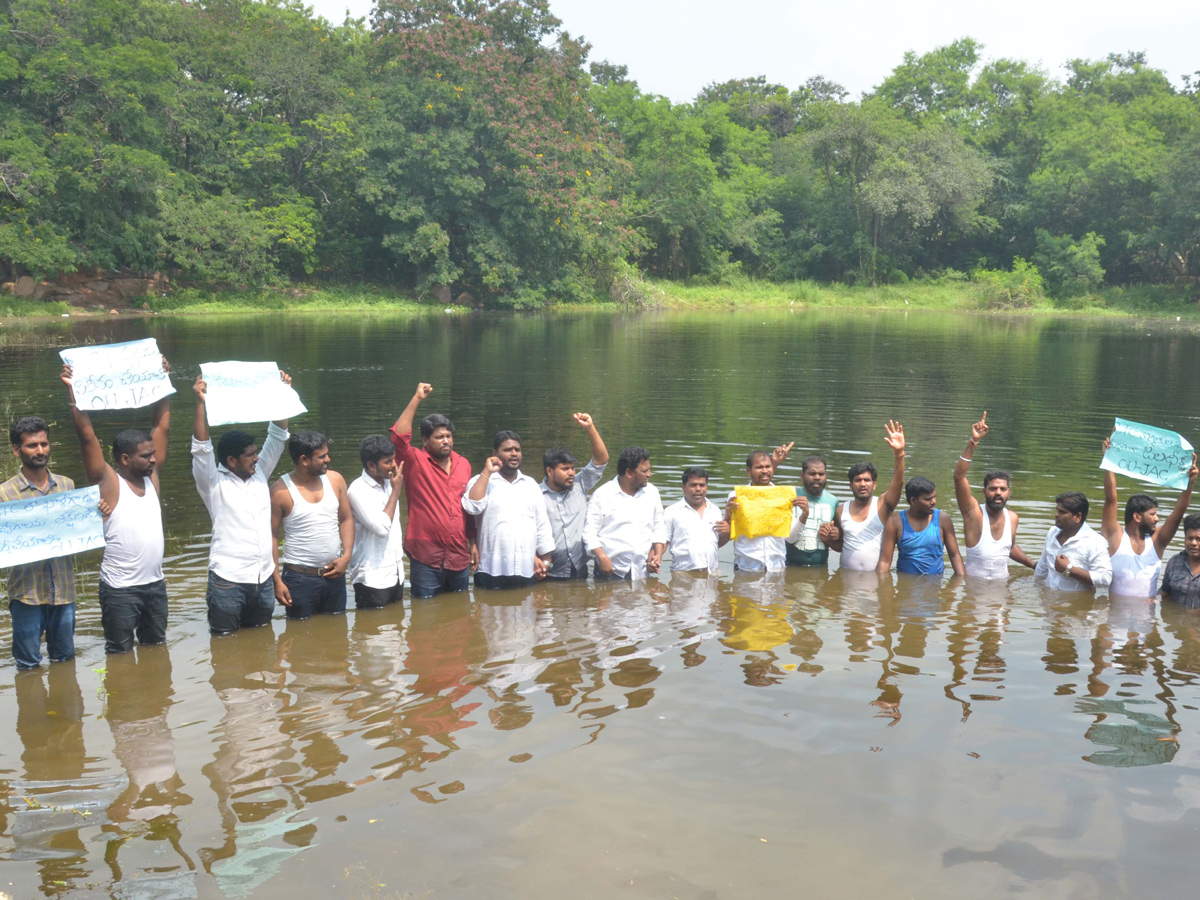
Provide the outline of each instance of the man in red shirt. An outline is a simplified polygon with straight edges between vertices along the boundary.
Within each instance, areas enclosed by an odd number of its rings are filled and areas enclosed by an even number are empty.
[[[417,408],[434,391],[431,385],[422,382],[392,428],[390,437],[396,448],[396,461],[404,464],[403,476],[408,505],[408,521],[404,542],[405,551],[411,562],[409,571],[413,598],[430,598],[441,592],[467,591],[470,574],[477,563],[477,551],[473,539],[473,524],[463,509],[461,501],[471,474],[471,464],[453,450],[453,424],[441,414],[431,414],[420,421],[421,448],[412,445],[412,424]]]

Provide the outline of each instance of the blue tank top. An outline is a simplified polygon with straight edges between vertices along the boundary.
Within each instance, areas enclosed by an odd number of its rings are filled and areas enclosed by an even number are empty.
[[[908,520],[907,511],[901,511],[902,534],[897,547],[898,553],[897,572],[924,575],[939,575],[944,572],[943,543],[940,531],[940,510],[934,509],[929,523],[923,531],[918,532],[913,530]]]

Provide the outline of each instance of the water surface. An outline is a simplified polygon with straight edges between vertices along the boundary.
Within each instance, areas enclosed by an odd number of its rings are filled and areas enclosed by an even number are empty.
[[[1143,603],[1046,593],[1021,571],[1003,586],[904,579],[879,589],[823,572],[792,570],[775,580],[736,577],[652,579],[644,585],[545,585],[532,590],[449,597],[209,639],[203,601],[208,521],[189,476],[190,385],[202,360],[275,358],[292,376],[311,413],[295,423],[330,433],[335,467],[356,478],[358,440],[389,426],[421,380],[436,385],[426,409],[453,416],[458,446],[478,468],[499,428],[522,434],[531,476],[543,449],[556,443],[587,451],[572,411],[592,412],[613,453],[633,442],[649,447],[664,502],[676,500],[682,467],[707,465],[716,497],[741,479],[748,449],[796,440],[787,482],[810,450],[828,456],[834,493],[847,496],[838,472],[866,457],[891,476],[882,423],[896,417],[907,427],[910,473],[932,477],[956,519],[950,474],[971,425],[986,408],[992,429],[973,467],[1012,470],[1022,546],[1037,553],[1058,491],[1085,490],[1099,522],[1099,446],[1115,414],[1198,435],[1188,387],[1198,382],[1200,339],[1184,326],[929,314],[748,313],[478,317],[277,316],[51,323],[27,328],[0,353],[0,402],[54,421],[54,469],[82,478],[53,346],[154,336],[172,361],[178,394],[163,481],[171,616],[169,645],[105,659],[95,593],[98,556],[82,557],[77,661],[26,674],[0,663],[0,709],[16,732],[0,749],[0,888],[15,896],[146,897],[736,898],[787,890],[823,897],[952,897],[1032,893],[1040,897],[1138,897],[1192,888],[1191,850],[1200,817],[1200,632],[1195,614]],[[102,441],[143,413],[97,416]]]

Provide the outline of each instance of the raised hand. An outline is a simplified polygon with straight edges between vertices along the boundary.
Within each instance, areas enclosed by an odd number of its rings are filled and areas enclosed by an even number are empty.
[[[169,375],[170,371],[171,371],[169,363],[165,356],[161,357],[162,364],[162,368],[163,372]]]
[[[429,397],[433,391],[432,385],[425,383],[419,383],[416,390],[415,396],[418,400],[423,401]]]
[[[573,414],[574,419],[582,428],[586,429],[593,426],[594,424],[592,417],[588,413],[578,412]]]
[[[290,386],[292,383],[292,379],[290,375],[282,370],[279,371],[281,380],[284,384]]]
[[[983,413],[981,420],[971,426],[971,440],[977,444],[989,433],[990,429],[986,422],[987,413],[985,409]]]
[[[404,463],[400,462],[397,466],[395,471],[389,479],[391,489],[393,492],[401,490],[403,486],[403,477]]]
[[[786,460],[788,455],[794,446],[794,441],[789,443],[780,445],[771,452],[771,457],[772,465],[776,467]]]
[[[1111,447],[1111,435],[1105,438],[1102,445],[1102,452],[1107,452]]]
[[[483,475],[489,476],[499,472],[502,467],[502,463],[498,457],[492,456],[487,459],[483,466]]]
[[[69,388],[73,388],[73,371],[71,366],[64,363],[60,375],[60,381]]]
[[[1200,473],[1200,468],[1197,464],[1197,454],[1194,453],[1191,467],[1189,468],[1188,475],[1188,482],[1189,488],[1193,487]]]
[[[792,506],[801,510],[802,514],[807,513],[809,506],[809,502],[807,496],[798,496],[792,499]]]
[[[205,399],[207,386],[202,376],[198,375],[193,385],[193,389],[199,400],[203,401]]]
[[[890,419],[885,427],[886,436],[885,443],[893,449],[894,453],[900,453],[904,451],[906,444],[904,432],[902,425]]]

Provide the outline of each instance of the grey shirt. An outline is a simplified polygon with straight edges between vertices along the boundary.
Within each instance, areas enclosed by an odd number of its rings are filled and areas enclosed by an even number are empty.
[[[1161,592],[1165,598],[1183,607],[1190,609],[1200,608],[1200,576],[1193,576],[1186,552],[1180,552],[1169,561],[1161,578]]]
[[[592,460],[578,472],[571,490],[559,492],[553,491],[545,480],[540,484],[554,536],[555,548],[548,578],[572,578],[572,564],[577,578],[586,574],[586,552],[583,541],[583,535],[587,506],[587,496],[603,477],[605,466],[597,466]]]

